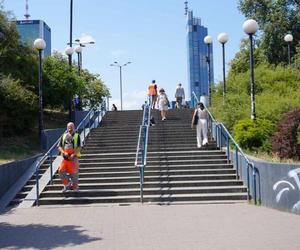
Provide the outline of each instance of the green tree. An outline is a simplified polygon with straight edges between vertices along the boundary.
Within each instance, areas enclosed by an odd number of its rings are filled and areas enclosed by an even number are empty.
[[[283,114],[289,110],[296,107],[300,107],[300,94],[299,90],[300,86],[300,77],[299,70],[288,67],[284,67],[280,65],[276,66],[264,63],[262,63],[255,68],[256,98],[256,110],[258,118],[266,119],[271,121],[275,124],[281,119]],[[235,74],[231,72],[228,76],[227,81],[227,90],[225,103],[223,106],[222,97],[222,86],[217,86],[217,91],[213,93],[213,106],[212,110],[217,118],[225,123],[229,130],[233,131],[234,126],[240,119],[249,118],[250,116],[250,90],[249,71]]]
[[[287,46],[284,37],[289,31],[294,36],[294,40],[291,45],[291,52],[293,56],[296,51],[296,47],[297,43],[300,39],[300,8],[299,1],[293,0],[239,0],[239,9],[246,17],[255,19],[259,24],[260,30],[262,31],[261,38],[261,46],[268,62],[272,64],[287,63]]]
[[[45,106],[56,108],[60,108],[67,109],[70,102],[76,94],[80,96],[84,100],[84,104],[93,106],[101,103],[103,97],[108,95],[109,91],[102,81],[99,76],[91,73],[87,70],[82,70],[80,77],[78,75],[75,62],[71,68],[67,61],[61,54],[56,52],[52,56],[45,58],[43,67],[44,71],[44,82],[43,80]]]
[[[84,84],[83,79],[78,77],[77,73],[75,68],[69,66],[67,61],[62,55],[58,53],[53,53],[55,54],[44,59],[43,65],[44,77],[43,76],[44,99],[44,103],[47,107],[67,109],[75,94],[82,93],[84,90]]]
[[[230,69],[229,74],[234,75],[245,72],[249,70],[250,45],[248,39],[244,39],[241,41],[240,50],[236,54],[229,64],[230,65]],[[254,55],[253,53],[254,59],[254,66],[256,66],[267,61],[265,55],[264,57],[263,51],[259,45],[260,44],[259,40],[256,40],[254,48]]]
[[[9,77],[1,77],[0,82],[0,136],[8,136],[16,134],[21,134],[33,127],[35,120],[36,122],[35,116],[37,116],[37,111],[38,107],[37,100],[37,96],[33,93],[22,86],[19,81],[14,80]]]
[[[0,67],[2,75],[11,75],[15,79],[19,79],[21,83],[29,89],[34,90],[35,86],[37,86],[37,53],[33,51],[33,49],[21,44],[19,40],[19,36],[16,28],[16,24],[11,14],[6,12],[1,9],[0,13]]]

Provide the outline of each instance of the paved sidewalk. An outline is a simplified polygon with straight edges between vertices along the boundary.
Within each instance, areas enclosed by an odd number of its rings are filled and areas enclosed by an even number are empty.
[[[224,250],[286,250],[300,250],[300,216],[271,209],[245,204],[229,204],[225,205],[215,204],[158,206],[154,205],[138,205],[127,206],[81,206],[26,208],[16,210],[0,215],[0,249],[92,249],[115,250],[181,250],[185,249]]]

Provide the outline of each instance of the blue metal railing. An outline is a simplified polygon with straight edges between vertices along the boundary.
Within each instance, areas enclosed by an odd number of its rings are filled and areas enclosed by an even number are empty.
[[[91,131],[91,129],[97,127],[100,123],[102,119],[106,112],[106,104],[104,100],[100,106],[101,107],[96,107],[92,108],[78,126],[77,127],[75,131],[81,135],[82,134],[81,138],[81,142],[83,146],[87,137]],[[36,164],[35,174],[36,182],[36,205],[39,206],[39,173],[41,165],[49,158],[50,160],[50,178],[49,180],[52,185],[53,183],[53,158],[57,157],[58,150],[57,146],[60,140],[60,138],[59,138]]]
[[[140,201],[143,202],[143,196],[144,176],[144,171],[147,164],[147,159],[148,141],[149,129],[150,125],[151,109],[151,102],[150,97],[147,102],[144,104],[143,111],[143,116],[142,125],[140,125],[138,141],[137,146],[135,163],[135,167],[138,167],[140,172]]]
[[[205,107],[208,112],[209,116],[208,123],[208,131],[210,131],[213,138],[217,143],[217,147],[222,150],[224,145],[226,148],[226,153],[228,161],[231,160],[237,172],[237,177],[238,179],[242,178],[242,173],[240,173],[244,165],[241,161],[245,161],[247,172],[246,181],[247,179],[247,188],[248,200],[254,199],[254,204],[257,204],[257,200],[260,204],[261,199],[260,180],[260,174],[258,168],[255,167],[254,163],[250,161],[236,142],[223,123],[217,122],[208,109]],[[234,160],[231,156],[230,148],[231,144],[234,148]],[[197,102],[199,102],[198,98],[194,92],[192,93]],[[258,200],[257,197],[257,184],[259,189],[258,196]],[[250,177],[250,168],[252,170],[252,174]],[[256,182],[258,177],[258,183]],[[252,185],[252,190],[250,189]],[[240,155],[241,160],[239,158]]]

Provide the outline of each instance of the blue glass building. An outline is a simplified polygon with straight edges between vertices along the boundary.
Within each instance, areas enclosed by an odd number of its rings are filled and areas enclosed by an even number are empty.
[[[40,20],[18,20],[16,24],[17,24],[17,29],[19,33],[21,42],[28,45],[29,46],[33,46],[34,40],[38,38],[40,38],[44,39],[46,43],[46,47],[44,51],[43,52],[43,56],[50,56],[51,54],[51,30],[50,28],[44,21]]]
[[[191,97],[191,103],[192,107],[195,107],[196,103],[194,98],[191,92],[195,92],[198,98],[202,100],[208,100],[209,96],[208,63],[207,65],[208,47],[204,42],[204,37],[208,35],[207,28],[201,25],[201,18],[193,18],[193,11],[187,11],[187,32],[188,54],[188,67],[189,89]],[[214,75],[213,70],[213,51],[211,43],[209,56],[210,60],[210,74],[211,84],[213,84]],[[205,105],[208,105],[208,101],[206,101]]]

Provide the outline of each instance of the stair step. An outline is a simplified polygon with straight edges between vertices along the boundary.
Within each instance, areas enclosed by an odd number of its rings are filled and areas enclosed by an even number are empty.
[[[247,193],[216,193],[214,194],[189,194],[188,196],[184,194],[168,195],[144,195],[143,200],[145,202],[168,202],[181,201],[179,202],[188,201],[217,201],[247,200]],[[55,205],[59,204],[63,205],[70,204],[81,204],[104,203],[133,203],[140,202],[140,196],[136,195],[137,196],[128,196],[106,197],[94,197],[90,198],[86,197],[72,197],[54,198],[56,197],[50,198],[41,198],[39,202],[42,205]]]
[[[232,186],[227,186],[223,187],[217,186],[219,187],[184,187],[162,188],[144,188],[144,195],[166,195],[189,194],[210,194],[215,193],[219,194],[224,193],[246,193],[246,187]],[[140,194],[140,188],[122,189],[82,189],[81,187],[80,191],[76,192],[70,191],[63,193],[60,191],[47,191],[41,194],[40,198],[47,197],[99,197],[97,196],[105,197],[118,196],[129,195],[133,195],[135,196]]]
[[[212,174],[207,174],[205,175],[176,175],[168,176],[170,175],[150,176],[145,176],[145,183],[149,181],[177,181],[198,180],[235,180],[237,175],[233,174],[218,174],[210,175]],[[79,183],[123,183],[135,181],[133,182],[140,182],[140,178],[138,174],[137,176],[133,176],[103,177],[93,177],[95,178],[85,177],[87,178],[82,177],[80,178]],[[62,182],[58,179],[53,179],[54,183],[60,183]]]
[[[196,187],[217,186],[241,186],[243,185],[242,181],[236,180],[216,180],[204,181],[206,180],[200,181],[192,181],[186,180],[188,181],[155,181],[144,183],[144,187],[147,188],[164,187],[168,188],[177,187]],[[115,183],[103,183],[99,184],[95,183],[96,184],[88,183],[80,183],[80,189],[109,189],[132,188],[139,188],[140,186],[139,180],[135,182]],[[62,185],[59,181],[59,184],[48,185],[45,190],[60,190],[62,189]]]

